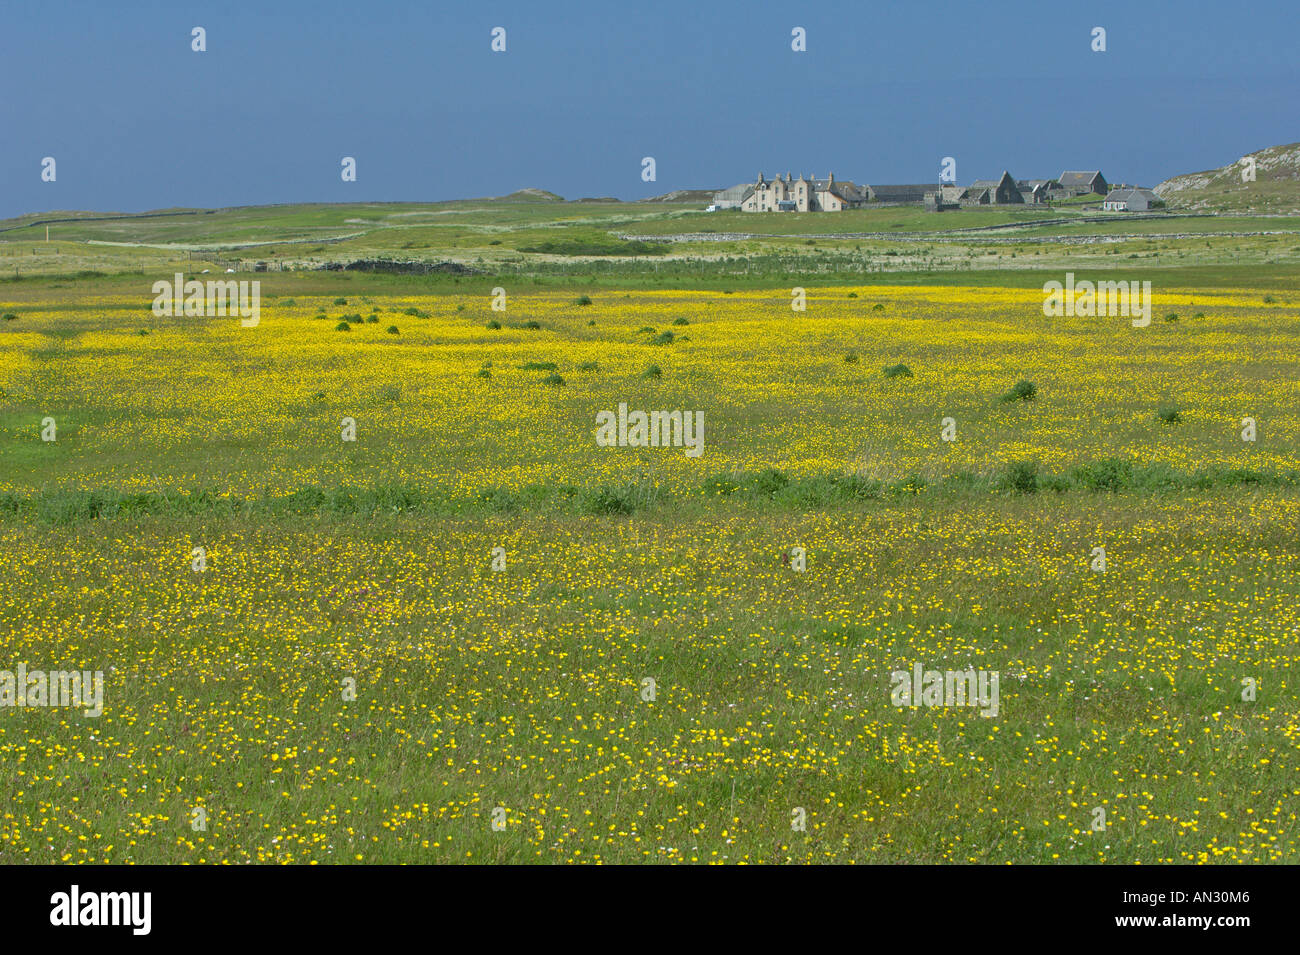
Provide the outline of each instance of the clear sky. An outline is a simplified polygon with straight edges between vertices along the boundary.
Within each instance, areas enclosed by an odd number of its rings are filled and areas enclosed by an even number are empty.
[[[609,195],[631,200],[682,188],[721,188],[765,173],[816,173],[868,183],[936,182],[942,157],[956,158],[958,183],[997,176],[1005,167],[1017,178],[1055,177],[1064,169],[1101,169],[1109,179],[1151,186],[1170,175],[1220,166],[1259,148],[1300,140],[1300,60],[1296,54],[1297,0],[1054,3],[987,0],[978,3],[554,0],[468,3],[314,0],[184,2],[4,0],[0,16],[0,217],[57,209],[117,211],[309,201],[434,200],[504,194],[524,186],[548,189],[569,198]],[[57,181],[41,182],[41,159],[56,157]],[[357,159],[357,182],[341,181],[342,157]],[[206,28],[207,52],[191,51],[191,29]],[[656,158],[656,182],[641,181],[642,157]],[[491,52],[491,30],[506,28],[506,52]],[[1106,28],[1107,52],[1092,52],[1092,29]],[[806,53],[791,50],[793,28],[806,29]]]

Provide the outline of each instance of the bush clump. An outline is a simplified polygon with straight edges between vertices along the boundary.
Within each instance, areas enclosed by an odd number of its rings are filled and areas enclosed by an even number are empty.
[[[643,373],[642,377],[646,379],[652,379],[657,380],[662,378],[663,373],[661,368],[658,365],[650,364]]]
[[[1011,492],[1023,494],[1035,493],[1039,487],[1038,462],[1031,460],[1008,462],[1004,470],[1003,483]]]
[[[884,367],[883,372],[886,378],[907,377],[914,377],[909,367],[902,363]]]
[[[779,470],[774,468],[768,468],[754,476],[751,487],[757,493],[772,496],[790,484],[790,478]]]
[[[351,327],[347,321],[341,321],[336,324],[335,329],[337,331],[350,331],[350,327]]]
[[[603,487],[587,493],[581,500],[582,509],[593,514],[631,514],[635,508],[634,489],[616,489]]]
[[[1180,410],[1175,406],[1164,406],[1157,410],[1157,416],[1164,424],[1173,424],[1181,422],[1182,418]]]
[[[1071,469],[1069,477],[1072,481],[1091,490],[1116,492],[1131,485],[1133,481],[1133,468],[1130,462],[1115,457],[1085,464]]]
[[[1000,399],[1002,402],[1025,401],[1031,401],[1036,398],[1037,390],[1036,386],[1033,382],[1026,380],[1021,380],[1009,391],[1003,394]]]

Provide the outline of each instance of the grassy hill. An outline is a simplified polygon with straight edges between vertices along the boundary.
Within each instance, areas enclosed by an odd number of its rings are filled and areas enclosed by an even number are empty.
[[[564,198],[557,194],[542,189],[530,187],[518,190],[506,196],[500,197],[502,200],[520,202],[528,201],[541,202],[563,202]]]
[[[1155,186],[1155,191],[1174,209],[1185,211],[1202,211],[1270,213],[1282,213],[1300,210],[1300,142],[1263,149],[1221,168],[1173,177]],[[1244,182],[1242,175],[1249,159],[1255,161],[1255,182]]]

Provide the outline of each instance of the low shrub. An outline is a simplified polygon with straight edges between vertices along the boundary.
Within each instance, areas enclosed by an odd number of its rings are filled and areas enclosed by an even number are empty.
[[[1019,400],[1024,401],[1031,401],[1036,398],[1037,390],[1036,386],[1033,382],[1025,380],[1021,380],[1009,391],[1003,394],[1000,400],[1003,402],[1011,402]]]
[[[1013,492],[1023,494],[1034,493],[1039,489],[1038,462],[1031,460],[1021,460],[1008,463],[1005,467],[1002,478],[1002,482],[1005,487]]]

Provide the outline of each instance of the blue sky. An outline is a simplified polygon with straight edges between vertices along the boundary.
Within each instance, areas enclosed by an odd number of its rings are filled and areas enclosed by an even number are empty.
[[[462,3],[314,0],[307,2],[11,2],[0,11],[0,217],[56,209],[119,211],[308,201],[435,200],[501,194],[532,185],[571,197],[609,195],[631,200],[681,188],[717,188],[785,170],[878,183],[936,181],[941,157],[955,157],[959,183],[994,177],[1007,167],[1017,178],[1057,176],[1064,168],[1100,168],[1110,180],[1152,185],[1170,175],[1222,165],[1258,148],[1300,140],[1294,2],[1148,2],[814,3],[594,0]],[[357,158],[358,181],[344,184],[339,174],[342,156]],[[57,160],[57,182],[41,182],[40,162],[47,155]],[[506,27],[507,52],[490,52],[491,29]],[[189,49],[193,26],[207,29],[207,53]],[[1107,52],[1090,50],[1094,26],[1107,28]],[[791,51],[792,28],[807,30],[807,52]],[[656,159],[657,181],[641,181],[643,156]]]

